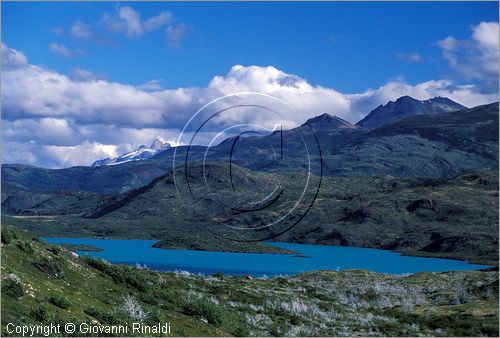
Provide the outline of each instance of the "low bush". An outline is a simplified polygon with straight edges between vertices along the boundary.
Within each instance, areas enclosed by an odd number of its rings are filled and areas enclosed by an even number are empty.
[[[16,238],[15,234],[11,229],[4,226],[2,226],[1,233],[1,242],[8,245],[9,244]]]
[[[224,278],[225,276],[223,272],[216,272],[212,274],[213,277],[220,278]]]
[[[376,291],[374,290],[368,290],[364,293],[360,294],[360,298],[369,302],[372,302],[378,299],[378,295]]]
[[[18,281],[10,279],[6,279],[2,281],[2,285],[1,287],[2,293],[11,297],[17,299],[23,296],[24,295],[24,291],[22,285]]]
[[[99,309],[95,307],[91,307],[84,310],[84,313],[93,317],[101,323],[111,324],[112,325],[116,325],[126,323],[128,319],[122,311],[106,311]]]
[[[16,244],[19,249],[27,253],[32,254],[34,251],[32,244],[30,242],[22,240],[19,240]]]
[[[146,291],[148,287],[147,280],[142,272],[143,271],[138,270],[126,265],[112,265],[102,260],[93,258],[89,256],[83,256],[82,258],[87,264],[96,269],[106,274],[112,278],[114,282],[118,284],[125,283],[135,288],[140,291]]]
[[[61,295],[54,295],[50,297],[49,297],[48,301],[52,304],[62,309],[67,309],[69,308],[71,304],[67,298]]]
[[[157,325],[158,323],[162,322],[161,313],[161,312],[157,310],[155,311],[148,312],[147,318],[144,320],[145,324],[153,326],[153,325]]]
[[[276,280],[278,283],[279,284],[287,284],[288,282],[288,280],[286,278],[282,277],[277,277]]]
[[[142,272],[127,265],[121,265],[116,267],[120,270],[121,270],[121,273],[126,283],[140,291],[146,291],[148,287],[148,285],[147,280]]]
[[[48,317],[48,315],[46,307],[42,304],[38,304],[32,308],[30,313],[32,317],[38,321],[42,322],[46,320]]]
[[[56,245],[51,245],[49,246],[48,246],[47,250],[55,255],[59,255],[59,254],[62,250],[60,246]]]
[[[162,292],[163,291],[159,286],[149,285],[148,286],[145,292],[140,293],[139,298],[142,302],[155,306],[159,304],[160,297],[159,296]]]
[[[280,321],[274,321],[270,328],[269,327],[269,332],[271,336],[279,337],[284,336],[287,330],[287,324]]]
[[[250,330],[247,324],[242,321],[240,317],[235,314],[225,316],[223,326],[230,332],[239,337],[246,337],[250,336]]]
[[[164,308],[168,310],[174,309],[177,307],[181,307],[184,303],[185,299],[184,298],[183,291],[180,289],[174,287],[172,288],[166,289],[162,289],[159,294],[158,296],[164,303],[163,308]]]
[[[300,317],[296,315],[292,314],[290,317],[290,323],[293,325],[297,325],[301,324],[302,320],[301,317]]]
[[[253,293],[243,290],[238,289],[230,292],[230,296],[229,299],[236,302],[243,303],[259,305],[264,305],[267,299],[265,295],[257,293]],[[211,292],[211,293],[219,295],[228,293],[227,289],[222,286],[216,286],[220,288],[221,292],[217,293],[218,292]]]
[[[218,326],[222,324],[224,317],[224,313],[220,306],[217,305],[212,302],[205,300],[201,298],[194,297],[186,301],[183,307],[183,313],[190,316],[194,316],[203,318],[207,320],[211,324]]]
[[[107,271],[109,264],[103,260],[94,258],[90,256],[86,255],[82,256],[81,257],[81,258],[85,263],[94,268],[100,271],[105,272]]]

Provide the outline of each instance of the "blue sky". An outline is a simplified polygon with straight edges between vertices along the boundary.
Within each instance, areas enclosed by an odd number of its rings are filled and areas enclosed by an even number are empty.
[[[377,106],[407,94],[421,100],[444,95],[468,107],[498,101],[498,77],[499,31],[497,2],[354,2],[248,3],[122,2],[2,2],[2,138],[4,163],[24,163],[53,168],[89,164],[98,159],[116,156],[160,137],[173,145],[182,144],[179,135],[189,119],[200,107],[222,96],[251,91],[273,96],[287,103],[292,108],[285,119],[278,121],[249,112],[232,113],[201,137],[201,143],[209,144],[217,127],[225,128],[232,122],[257,124],[272,129],[276,123],[291,128],[320,113],[330,113],[355,124]],[[232,99],[249,100],[242,96]]]
[[[300,75],[312,83],[333,88],[345,92],[356,92],[379,86],[391,78],[402,76],[411,83],[449,76],[449,70],[436,42],[450,35],[460,39],[470,36],[471,27],[482,21],[498,21],[498,2],[478,3],[317,3],[313,5],[305,3],[124,3],[133,7],[144,19],[165,11],[172,12],[177,21],[186,24],[188,31],[179,48],[168,48],[165,39],[165,33],[160,29],[138,38],[128,39],[124,36],[109,34],[98,27],[103,12],[114,13],[116,3],[8,3],[3,3],[3,42],[27,55],[32,63],[44,65],[67,74],[73,67],[81,67],[106,76],[108,80],[137,85],[161,78],[165,87],[204,86],[214,75],[226,73],[234,64],[273,66],[286,72]],[[87,23],[98,33],[110,40],[110,45],[101,45],[55,34],[53,28],[67,29],[77,20]],[[83,55],[70,58],[56,57],[47,47],[49,43],[62,44],[74,50],[81,49]],[[416,53],[423,59],[419,62],[412,62],[403,56]]]

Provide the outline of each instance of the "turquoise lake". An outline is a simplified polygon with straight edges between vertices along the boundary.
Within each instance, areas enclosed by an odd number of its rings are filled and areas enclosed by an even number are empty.
[[[296,274],[313,270],[329,270],[364,269],[382,273],[399,274],[422,272],[439,272],[451,270],[475,270],[489,267],[484,265],[470,264],[462,261],[443,259],[406,256],[390,251],[385,250],[350,247],[296,244],[278,242],[268,243],[274,246],[300,252],[304,257],[293,255],[237,253],[183,250],[168,250],[151,247],[158,241],[149,240],[89,239],[85,238],[43,238],[48,242],[55,244],[85,244],[101,248],[103,251],[96,252],[90,251],[75,251],[80,255],[88,255],[106,260],[112,263],[119,263],[146,266],[152,270],[163,271],[188,271],[192,273],[211,274],[217,272],[222,272],[229,275],[250,275],[256,277]]]

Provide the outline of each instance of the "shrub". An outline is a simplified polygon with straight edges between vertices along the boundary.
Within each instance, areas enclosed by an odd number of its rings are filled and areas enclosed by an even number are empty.
[[[90,266],[104,273],[112,278],[115,283],[123,283],[126,281],[125,280],[119,270],[119,266],[113,266],[107,262],[103,260],[94,258],[89,256],[83,256],[82,259],[85,262]]]
[[[49,297],[48,301],[52,304],[62,309],[67,309],[69,308],[71,304],[67,298],[61,295],[54,295],[50,297]]]
[[[374,290],[367,290],[366,292],[361,294],[360,297],[360,298],[369,302],[371,301],[372,302],[376,300],[377,300],[378,296],[377,292]]]
[[[333,307],[333,303],[330,302],[320,301],[318,305],[318,308],[322,311],[330,311]]]
[[[177,288],[171,288],[167,289],[162,289],[159,295],[160,298],[170,305],[165,306],[166,309],[172,309],[176,307],[177,306],[181,306],[184,304],[184,300],[182,292],[182,290]]]
[[[183,306],[183,313],[190,316],[195,316],[200,317],[206,319],[210,323],[217,326],[221,325],[223,321],[224,317],[223,311],[220,307],[213,303],[205,300],[201,298],[192,298],[187,301]]]
[[[277,277],[276,280],[278,283],[279,284],[287,284],[288,282],[288,280],[286,278],[282,277]]]
[[[35,319],[42,322],[46,320],[47,318],[47,310],[46,308],[43,304],[39,304],[31,308],[31,316]]]
[[[143,272],[126,265],[112,265],[102,260],[93,258],[89,256],[83,256],[83,260],[89,265],[94,268],[106,274],[112,278],[114,282],[118,284],[122,283],[126,283],[140,291],[146,291],[148,286],[146,278],[144,276]]]
[[[155,325],[156,325],[160,322],[162,322],[161,316],[161,312],[159,311],[151,311],[153,312],[149,312],[146,320],[145,323],[152,326]]]
[[[93,317],[98,318],[100,314],[100,310],[94,307],[92,307],[84,309],[84,313],[85,313]]]
[[[271,336],[279,337],[284,335],[287,329],[287,325],[282,322],[275,321],[269,329],[269,332]]]
[[[298,316],[294,314],[293,313],[290,317],[290,323],[293,325],[298,325],[302,322],[301,317]]]
[[[237,302],[244,303],[249,303],[258,305],[262,305],[266,303],[267,298],[265,294],[261,293],[251,293],[247,291],[238,289],[236,290],[231,290],[230,296],[230,300]],[[221,292],[211,292],[218,290],[211,289],[208,291],[214,294],[223,294],[227,293],[227,288],[221,285],[215,286],[220,288]]]
[[[147,288],[147,290],[140,294],[139,297],[142,302],[155,306],[159,304],[160,295],[162,291],[160,287],[159,286],[155,286],[149,285]]]
[[[109,264],[106,262],[100,259],[97,259],[87,255],[85,255],[80,258],[85,262],[85,263],[94,268],[102,272],[106,272],[108,268]]]
[[[233,313],[225,312],[223,327],[227,329],[227,331],[232,333],[236,336],[241,337],[246,337],[250,336],[250,330],[248,326],[237,313]]]
[[[1,288],[2,292],[3,293],[13,298],[19,298],[23,296],[24,295],[24,291],[22,285],[18,281],[11,279],[6,279],[2,281],[2,284]]]
[[[128,320],[121,311],[104,311],[94,307],[91,307],[84,310],[84,313],[93,317],[102,323],[105,323],[113,325],[114,324],[122,324],[126,322]]]
[[[25,252],[30,254],[34,252],[33,246],[29,242],[22,240],[21,240],[17,242],[17,247],[21,250]]]
[[[250,331],[248,327],[240,322],[239,321],[236,325],[232,326],[232,331],[236,337],[246,337],[250,336]]]
[[[228,290],[226,286],[221,283],[216,283],[214,284],[209,284],[207,287],[207,291],[212,294],[215,295],[221,295],[228,294]]]
[[[5,244],[10,244],[15,237],[15,235],[12,230],[4,226],[3,226],[1,230],[1,242]]]
[[[121,273],[125,282],[140,291],[146,291],[147,287],[148,287],[146,278],[144,276],[142,272],[143,271],[138,271],[138,270],[126,265],[123,265],[116,267],[121,270]]]
[[[47,249],[47,250],[55,255],[58,255],[61,251],[61,247],[57,245],[50,245]]]

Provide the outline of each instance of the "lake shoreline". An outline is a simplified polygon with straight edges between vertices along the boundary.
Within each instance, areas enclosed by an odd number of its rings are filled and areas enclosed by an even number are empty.
[[[251,250],[242,246],[234,248],[228,250],[219,246],[214,246],[210,247],[206,246],[194,245],[185,243],[182,245],[174,243],[170,243],[163,240],[148,238],[107,237],[93,236],[86,237],[70,236],[53,236],[53,238],[76,238],[102,240],[156,240],[157,242],[151,246],[155,248],[166,250],[186,250],[208,252],[243,253],[264,254],[291,255],[289,254],[302,255],[302,253],[296,251],[277,248],[271,244],[277,242],[260,242],[258,246],[251,247]],[[338,247],[363,248],[370,249],[383,250],[400,254],[404,256],[455,260],[461,262],[482,265],[487,265],[498,269],[499,265],[498,260],[478,259],[467,257],[458,257],[452,254],[440,252],[426,252],[415,250],[404,249],[398,250],[393,250],[382,247],[374,246],[348,246],[332,245],[316,243],[308,243],[283,241],[282,243],[299,244]],[[48,238],[52,236],[43,236]],[[242,242],[236,242],[238,245]]]
[[[270,246],[280,250],[287,250],[290,254],[281,254],[252,252],[248,253],[238,252],[176,249],[170,249],[156,250],[157,240],[96,239],[82,238],[43,238],[43,239],[53,244],[63,244],[82,245],[104,249],[102,251],[89,251],[75,250],[78,255],[88,255],[106,260],[116,264],[142,265],[156,271],[186,271],[208,275],[220,272],[230,275],[254,276],[297,275],[305,272],[325,270],[331,271],[348,270],[365,270],[382,273],[397,274],[409,274],[419,272],[439,272],[453,270],[469,270],[490,269],[495,267],[484,265],[469,264],[463,261],[438,258],[429,258],[405,255],[394,251],[371,248],[363,248],[340,246],[330,246],[311,244],[303,244],[280,242],[265,242]]]

